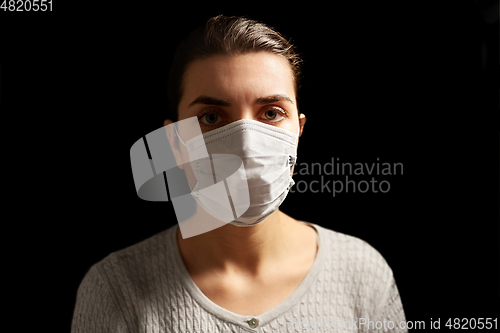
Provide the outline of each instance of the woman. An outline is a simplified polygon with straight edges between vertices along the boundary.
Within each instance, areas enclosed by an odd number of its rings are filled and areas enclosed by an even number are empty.
[[[295,220],[278,209],[293,181],[265,186],[269,193],[278,187],[277,196],[266,192],[255,195],[253,186],[249,185],[250,207],[242,218],[210,231],[188,238],[183,237],[178,224],[140,243],[114,253],[92,266],[79,287],[72,328],[72,332],[234,332],[259,331],[266,332],[323,331],[329,328],[368,331],[407,331],[398,327],[405,318],[399,294],[390,267],[376,250],[360,239],[333,231],[312,223]],[[257,150],[276,149],[274,143],[266,147],[266,136],[272,131],[290,137],[296,149],[298,139],[303,133],[306,116],[298,111],[297,101],[300,73],[300,60],[293,47],[278,33],[263,24],[245,18],[217,16],[188,36],[178,49],[170,72],[169,92],[172,114],[164,126],[196,116],[204,136],[217,135],[229,145],[239,142],[237,136],[256,126],[263,131],[254,131],[259,144],[246,142]],[[221,136],[221,132],[242,127],[231,137]],[[254,204],[262,195],[271,199],[265,204]],[[260,165],[269,165],[273,154],[269,153]],[[236,144],[237,151],[247,152],[249,148]],[[181,144],[175,153],[178,157],[184,148]],[[289,165],[292,176],[294,158]],[[253,180],[262,183],[263,176]],[[249,157],[246,166],[253,160]]]

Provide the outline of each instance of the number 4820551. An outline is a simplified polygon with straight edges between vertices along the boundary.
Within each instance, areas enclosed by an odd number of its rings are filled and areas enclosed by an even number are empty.
[[[0,9],[7,11],[52,11],[52,0],[4,0],[0,6]]]

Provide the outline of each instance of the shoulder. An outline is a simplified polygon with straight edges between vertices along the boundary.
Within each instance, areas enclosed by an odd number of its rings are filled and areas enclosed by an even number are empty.
[[[323,279],[329,284],[333,299],[338,300],[341,305],[346,306],[355,313],[358,318],[371,318],[375,321],[387,320],[396,323],[406,320],[404,313],[401,300],[392,269],[379,251],[366,241],[357,237],[322,227],[320,227],[325,240],[325,256],[323,274]]]
[[[357,295],[370,300],[376,303],[380,300],[390,287],[394,279],[392,269],[379,251],[366,241],[357,237],[329,229],[323,227],[323,235],[325,235],[327,252],[327,265],[332,273],[332,277],[352,286],[357,291]]]
[[[171,227],[142,241],[123,249],[111,253],[101,260],[93,265],[88,271],[87,276],[96,276],[112,292],[119,292],[119,290],[134,290],[148,286],[150,281],[156,279],[160,274],[169,276],[174,270],[174,261],[171,249],[173,245],[171,239],[172,234],[176,229]]]
[[[137,243],[122,249],[115,251],[108,255],[104,260],[108,258],[130,259],[137,256],[147,255],[151,255],[157,253],[157,252],[169,247],[171,246],[170,238],[175,230],[175,226],[173,226]]]
[[[135,244],[111,253],[97,264],[106,267],[119,265],[120,266],[128,264],[129,265],[136,265],[136,268],[147,268],[147,266],[156,265],[160,262],[164,262],[169,259],[172,252],[171,248],[174,246],[173,241],[174,231],[176,231],[175,225]]]
[[[328,237],[330,247],[331,255],[341,260],[345,260],[351,263],[359,263],[363,264],[363,268],[370,270],[390,270],[388,263],[379,251],[366,241],[355,236],[328,229],[327,228],[325,233]]]

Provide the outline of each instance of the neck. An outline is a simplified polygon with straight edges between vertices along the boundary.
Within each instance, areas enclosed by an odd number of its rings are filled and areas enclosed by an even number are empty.
[[[289,256],[294,246],[296,232],[299,222],[277,210],[262,222],[250,227],[238,227],[228,224],[206,233],[186,239],[182,238],[179,230],[177,237],[181,254],[188,270],[192,273],[209,269],[218,271],[227,274],[242,274],[256,276],[263,272],[274,263]]]

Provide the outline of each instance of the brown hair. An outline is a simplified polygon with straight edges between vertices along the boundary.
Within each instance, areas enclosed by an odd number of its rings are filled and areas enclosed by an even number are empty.
[[[178,105],[183,93],[183,75],[188,65],[194,60],[217,55],[226,55],[230,56],[259,51],[268,51],[285,57],[288,61],[294,75],[296,97],[300,86],[301,66],[302,60],[296,52],[295,47],[276,31],[264,24],[253,20],[241,17],[220,15],[211,18],[203,25],[188,35],[179,45],[176,51],[170,71],[167,89],[168,93],[170,112],[170,119],[174,122],[178,120]]]

